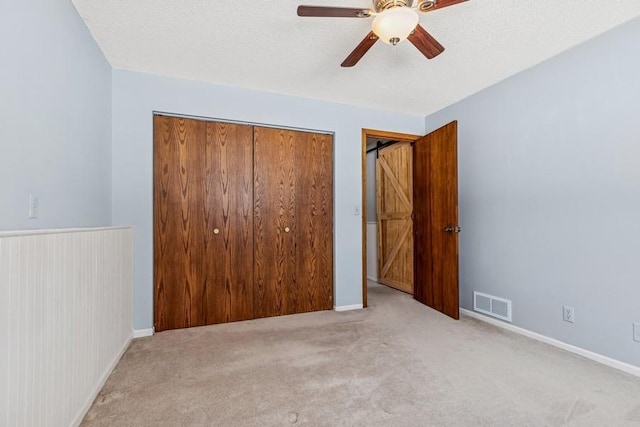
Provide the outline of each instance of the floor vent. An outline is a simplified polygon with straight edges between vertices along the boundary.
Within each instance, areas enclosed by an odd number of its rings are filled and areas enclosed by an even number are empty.
[[[510,322],[512,321],[512,312],[511,301],[509,300],[478,292],[474,292],[474,303],[473,307],[475,311],[482,313]]]

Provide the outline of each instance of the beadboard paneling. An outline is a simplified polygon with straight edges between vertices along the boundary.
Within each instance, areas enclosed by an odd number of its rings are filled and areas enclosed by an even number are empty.
[[[39,425],[66,426],[79,424],[94,398],[132,338],[132,276],[133,234],[130,228],[105,229],[0,234],[0,384],[0,425],[15,426],[34,426]]]

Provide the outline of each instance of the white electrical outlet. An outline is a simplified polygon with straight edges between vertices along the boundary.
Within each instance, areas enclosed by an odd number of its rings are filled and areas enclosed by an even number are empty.
[[[634,323],[633,326],[633,337],[634,341],[640,342],[640,323]]]
[[[29,196],[29,218],[32,219],[38,218],[39,212],[39,198],[36,194],[30,193]]]
[[[569,322],[574,323],[575,319],[575,316],[574,307],[563,305],[563,320]]]

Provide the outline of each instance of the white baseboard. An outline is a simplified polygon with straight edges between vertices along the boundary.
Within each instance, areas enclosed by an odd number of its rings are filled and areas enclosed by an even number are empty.
[[[139,338],[153,336],[155,332],[153,327],[151,328],[134,330],[133,333],[133,338]]]
[[[101,391],[112,372],[115,368],[129,346],[133,337],[129,336],[121,349],[108,366],[104,373],[83,406],[74,419],[71,424],[73,427],[77,427],[80,425],[99,393]]]
[[[640,377],[640,367],[635,366],[573,345],[543,335],[529,330],[506,323],[466,309],[460,308],[460,312],[465,315],[513,332],[581,356],[604,365],[608,366],[635,376]]]
[[[359,310],[363,309],[363,304],[354,304],[352,305],[338,306],[334,306],[334,311],[339,312],[355,310]]]
[[[377,283],[378,282],[378,278],[375,278],[367,276],[367,280],[369,280]]]

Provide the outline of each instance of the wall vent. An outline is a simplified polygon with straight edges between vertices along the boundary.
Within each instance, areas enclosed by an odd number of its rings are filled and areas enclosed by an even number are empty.
[[[512,308],[511,301],[506,299],[474,291],[474,300],[473,309],[478,312],[510,322],[512,321]]]

